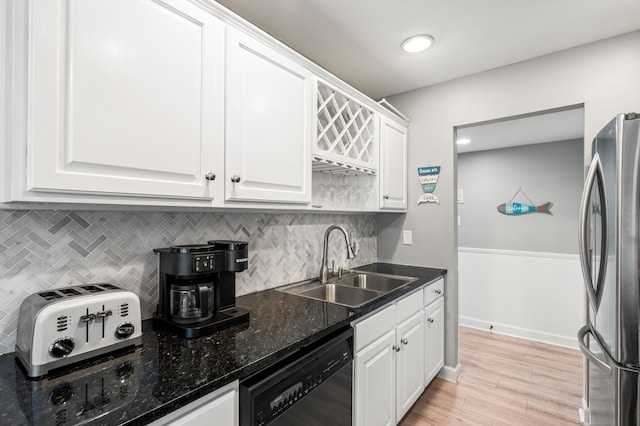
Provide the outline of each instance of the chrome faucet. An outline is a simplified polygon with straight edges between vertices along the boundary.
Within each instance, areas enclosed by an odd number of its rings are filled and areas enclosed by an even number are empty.
[[[329,270],[327,264],[328,241],[331,231],[336,229],[340,230],[343,234],[345,238],[345,242],[347,247],[347,258],[351,259],[355,258],[355,246],[351,244],[348,234],[345,228],[341,226],[335,225],[330,225],[326,231],[324,237],[323,254],[321,267],[320,271],[319,278],[322,284],[324,284],[327,282],[328,274]]]

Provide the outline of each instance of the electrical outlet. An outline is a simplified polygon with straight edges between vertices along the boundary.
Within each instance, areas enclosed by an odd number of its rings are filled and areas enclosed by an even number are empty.
[[[412,243],[412,231],[408,230],[403,230],[403,244],[406,245],[411,245]]]
[[[462,189],[458,189],[457,192],[457,201],[459,204],[463,204],[464,202],[464,196],[463,191]]]

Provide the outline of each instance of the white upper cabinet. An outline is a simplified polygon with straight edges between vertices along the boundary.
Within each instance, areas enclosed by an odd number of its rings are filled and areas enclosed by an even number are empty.
[[[34,191],[192,199],[213,200],[222,198],[223,185],[211,178],[223,175],[224,101],[224,23],[187,0],[85,0],[65,1],[39,0],[29,2],[28,33],[26,131],[27,150],[25,190]]]
[[[383,116],[380,121],[380,196],[380,209],[406,210],[407,206],[407,128]]]
[[[380,105],[215,2],[194,0],[4,0],[0,9],[0,133],[0,169],[0,202],[39,202],[128,205],[250,208],[340,211],[401,211],[407,208],[406,159],[406,118]],[[318,189],[312,194],[312,175]],[[321,190],[340,185],[340,191]]]
[[[312,72],[257,40],[233,28],[229,28],[227,35],[226,133],[225,198],[230,201],[262,201],[290,203],[309,203],[311,199],[311,159],[310,152],[315,124],[313,120],[313,107],[315,102]]]

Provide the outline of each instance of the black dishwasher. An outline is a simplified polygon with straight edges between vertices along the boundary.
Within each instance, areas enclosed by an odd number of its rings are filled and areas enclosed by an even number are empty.
[[[302,349],[284,360],[249,377],[240,383],[240,426],[257,426],[270,425],[274,426],[313,425],[324,426],[328,424],[350,426],[352,421],[353,331],[350,327],[324,338],[310,346]]]

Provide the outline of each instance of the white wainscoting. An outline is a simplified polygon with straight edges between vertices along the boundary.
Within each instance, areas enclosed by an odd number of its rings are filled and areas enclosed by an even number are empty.
[[[583,323],[585,302],[580,265],[578,255],[469,248],[459,248],[459,325],[488,330],[493,326],[493,332],[577,349],[577,332]]]

